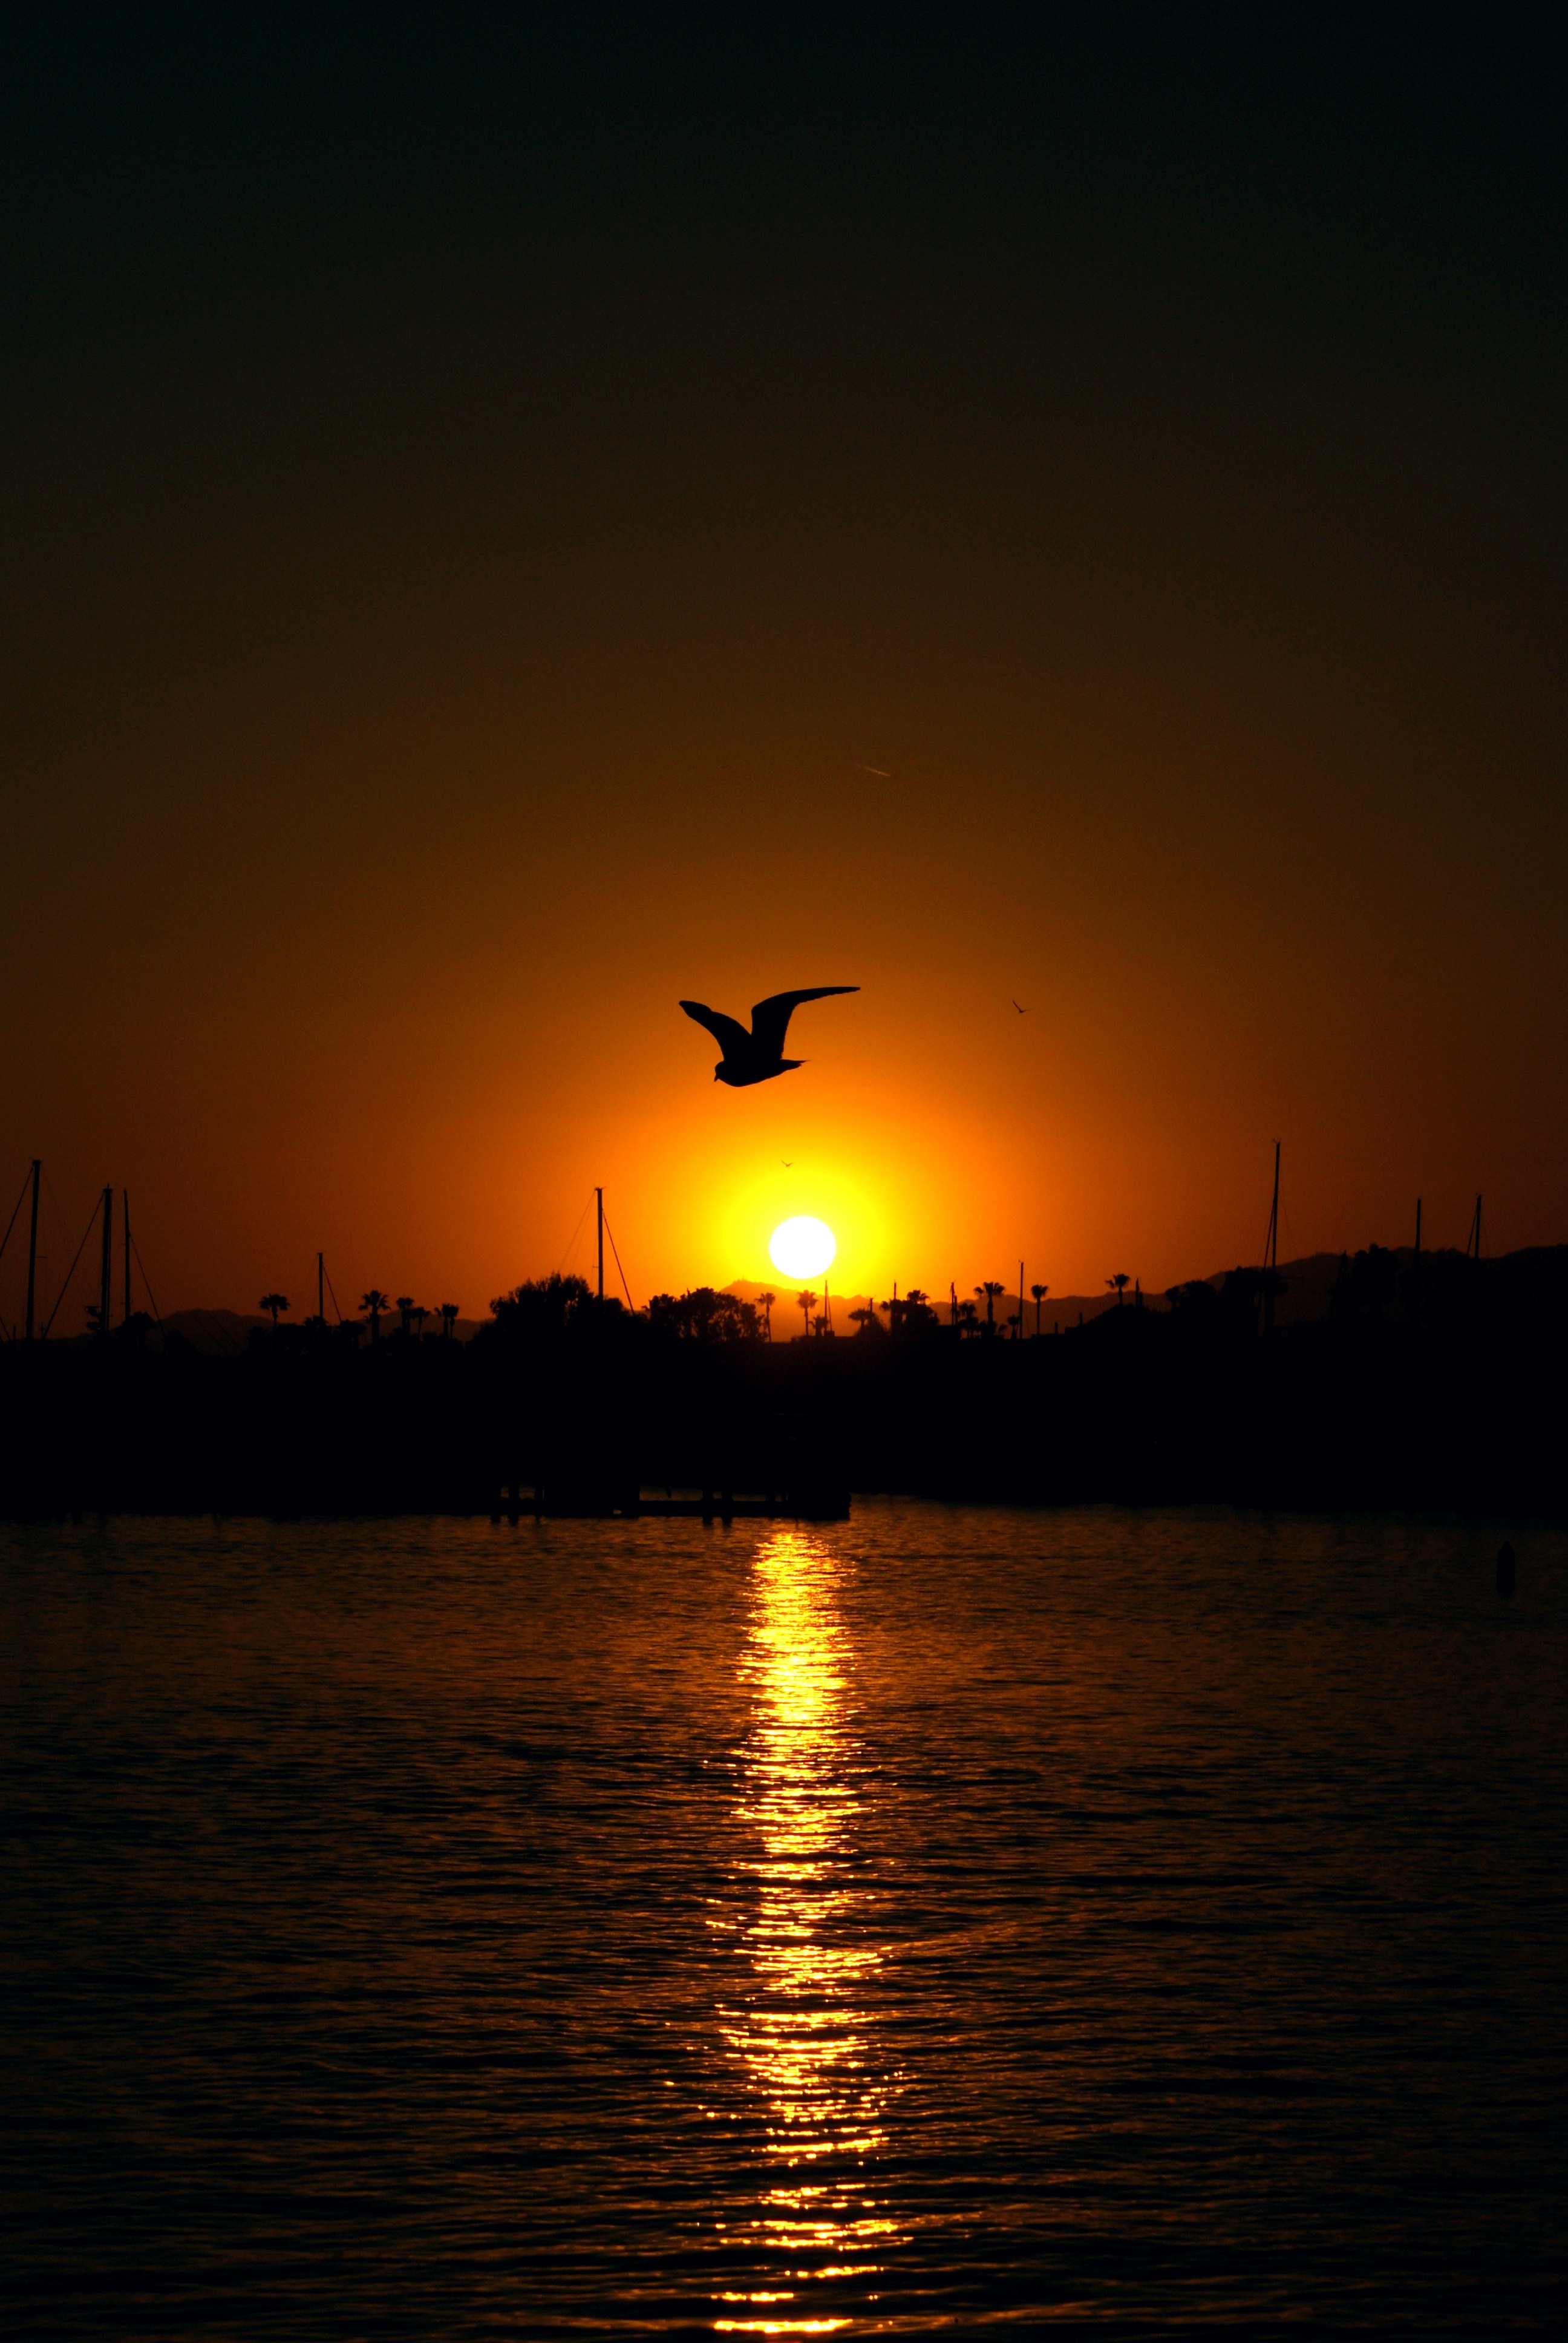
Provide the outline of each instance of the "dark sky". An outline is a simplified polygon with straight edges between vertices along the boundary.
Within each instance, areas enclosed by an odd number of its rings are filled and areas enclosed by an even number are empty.
[[[468,1308],[558,1259],[592,1182],[612,1189],[635,1287],[761,1274],[773,1219],[819,1210],[838,1228],[846,1285],[1036,1273],[1065,1291],[1125,1267],[1153,1287],[1256,1253],[1277,1136],[1297,1248],[1405,1241],[1419,1192],[1436,1241],[1459,1241],[1479,1188],[1499,1245],[1564,1239],[1563,57],[1531,20],[1430,11],[1401,16],[900,11],[467,19],[412,10],[230,22],[57,12],[5,36],[4,659],[9,897],[5,1083],[16,1175],[45,1155],[67,1256],[96,1185],[130,1186],[163,1305],[303,1288],[319,1244],[355,1290],[372,1282]],[[737,1011],[781,985],[856,981],[794,1036],[810,1066],[755,1095],[714,1091],[709,1041],[673,1007],[687,993]]]

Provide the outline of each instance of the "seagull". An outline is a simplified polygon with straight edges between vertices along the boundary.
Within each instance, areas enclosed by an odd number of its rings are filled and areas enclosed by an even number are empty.
[[[722,1061],[715,1069],[715,1080],[732,1087],[747,1087],[795,1069],[806,1061],[784,1059],[782,1052],[790,1014],[799,1004],[829,996],[859,990],[859,986],[829,986],[782,992],[754,1005],[750,1031],[731,1018],[700,1003],[683,1000],[678,1003],[686,1013],[711,1032],[723,1051]]]
[[[1016,1011],[1021,1015],[1030,1012],[1013,999],[1012,1003]]]

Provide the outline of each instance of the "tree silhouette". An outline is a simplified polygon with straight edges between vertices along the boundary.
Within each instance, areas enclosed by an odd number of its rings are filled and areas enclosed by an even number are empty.
[[[812,1314],[816,1305],[816,1297],[813,1292],[809,1290],[797,1294],[797,1306],[800,1308],[805,1323],[803,1332],[810,1333],[812,1322]]]
[[[428,1313],[427,1307],[416,1304],[409,1313],[415,1322],[416,1338],[421,1337],[424,1322]]]
[[[359,1306],[369,1317],[373,1344],[378,1341],[379,1318],[391,1305],[388,1297],[377,1288],[372,1288],[362,1296]]]
[[[910,1287],[902,1296],[879,1303],[879,1308],[888,1313],[890,1333],[902,1335],[937,1325],[936,1311],[930,1307],[927,1292],[917,1287]]]
[[[260,1309],[270,1312],[274,1330],[276,1332],[279,1312],[286,1312],[289,1307],[288,1297],[275,1292],[261,1296],[258,1305]]]
[[[1396,1258],[1392,1252],[1374,1243],[1350,1260],[1342,1257],[1340,1278],[1332,1302],[1337,1314],[1351,1318],[1365,1315],[1379,1320],[1385,1307],[1395,1300],[1397,1288]],[[1262,1291],[1261,1280],[1272,1272],[1259,1272],[1259,1291]]]
[[[396,1298],[396,1305],[399,1312],[400,1331],[406,1334],[408,1330],[409,1320],[415,1307],[414,1298],[408,1294]]]
[[[770,1291],[763,1291],[757,1298],[757,1305],[763,1311],[765,1340],[771,1342],[770,1312],[778,1298],[776,1294]]]
[[[456,1321],[459,1313],[459,1305],[455,1302],[447,1302],[440,1304],[438,1313],[441,1319],[443,1336],[447,1338],[451,1337]]]
[[[730,1293],[718,1292],[709,1287],[700,1287],[679,1295],[652,1295],[648,1305],[648,1324],[662,1334],[686,1342],[724,1343],[757,1338],[759,1332],[756,1306]]]
[[[1191,1280],[1165,1291],[1165,1297],[1173,1313],[1190,1324],[1212,1323],[1220,1306],[1221,1297],[1216,1288],[1206,1280]]]
[[[1035,1303],[1036,1320],[1035,1334],[1038,1339],[1040,1333],[1040,1306],[1049,1291],[1048,1285],[1036,1283],[1030,1287],[1030,1293]]]
[[[489,1303],[495,1326],[481,1328],[475,1339],[483,1340],[496,1334],[508,1347],[524,1342],[558,1343],[565,1338],[568,1325],[575,1320],[592,1298],[588,1283],[578,1276],[552,1272],[548,1279],[526,1282]]]
[[[1121,1305],[1124,1290],[1131,1281],[1128,1272],[1118,1272],[1105,1280],[1106,1284],[1115,1291],[1118,1307]]]
[[[975,1288],[976,1296],[984,1296],[986,1303],[986,1332],[988,1336],[994,1335],[995,1329],[994,1312],[994,1301],[1002,1295],[1006,1290],[1002,1282],[996,1281],[987,1281]]]

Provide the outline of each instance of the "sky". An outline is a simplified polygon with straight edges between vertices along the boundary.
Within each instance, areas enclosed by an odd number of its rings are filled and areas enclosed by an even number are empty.
[[[125,1188],[159,1307],[312,1305],[318,1247],[346,1310],[369,1284],[479,1316],[493,1294],[559,1266],[599,1182],[632,1293],[768,1276],[768,1233],[792,1212],[829,1221],[845,1291],[1029,1279],[1082,1292],[1125,1270],[1151,1290],[1259,1256],[1276,1140],[1282,1143],[1282,1254],[1410,1240],[1461,1243],[1483,1191],[1489,1249],[1568,1241],[1563,605],[1564,161],[1562,39],[1521,15],[1147,11],[515,12],[514,21],[409,8],[305,15],[57,11],[5,34],[0,692],[6,850],[2,1181],[45,1159],[45,1278],[58,1282],[101,1185]],[[780,988],[859,985],[798,1015],[799,1073],[731,1092],[682,996],[738,1013]],[[0,1317],[19,1310],[16,1237],[0,1264]]]

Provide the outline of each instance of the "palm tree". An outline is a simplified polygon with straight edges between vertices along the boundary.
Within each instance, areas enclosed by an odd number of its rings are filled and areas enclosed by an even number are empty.
[[[422,1337],[423,1323],[428,1312],[427,1307],[416,1304],[409,1313],[415,1322],[415,1332],[417,1338]]]
[[[1037,1339],[1040,1332],[1040,1304],[1050,1290],[1046,1284],[1032,1284],[1030,1289],[1030,1295],[1034,1302],[1036,1312],[1036,1324],[1035,1332]]]
[[[452,1335],[454,1325],[459,1312],[459,1305],[450,1302],[440,1304],[438,1313],[441,1319],[443,1336],[448,1338]]]
[[[406,1334],[408,1330],[408,1322],[415,1307],[414,1297],[407,1295],[396,1298],[396,1305],[399,1312],[400,1322],[400,1331]]]
[[[362,1296],[359,1306],[369,1317],[373,1343],[378,1341],[378,1323],[380,1315],[391,1306],[388,1297],[377,1288],[372,1288]]]
[[[995,1328],[994,1314],[994,1301],[1004,1293],[1005,1288],[1000,1281],[987,1281],[975,1289],[976,1295],[984,1297],[986,1303],[986,1329],[988,1336],[994,1334]]]
[[[816,1297],[813,1291],[805,1291],[797,1295],[797,1304],[802,1312],[805,1323],[804,1332],[809,1333],[811,1330],[812,1314],[816,1306]]]
[[[1105,1280],[1106,1284],[1115,1291],[1118,1307],[1121,1305],[1124,1290],[1131,1281],[1129,1274],[1125,1272],[1118,1272]]]
[[[757,1298],[757,1303],[763,1311],[765,1322],[765,1339],[770,1342],[771,1338],[770,1324],[770,1311],[777,1300],[777,1295],[770,1291],[763,1291]]]
[[[276,1292],[261,1296],[258,1305],[260,1309],[270,1312],[275,1332],[279,1312],[287,1311],[289,1304],[287,1297]]]

